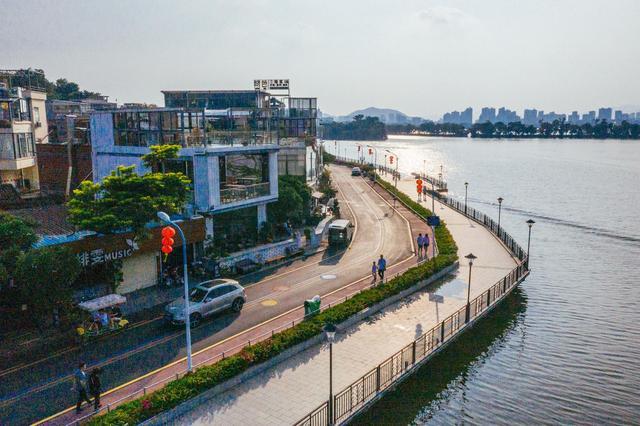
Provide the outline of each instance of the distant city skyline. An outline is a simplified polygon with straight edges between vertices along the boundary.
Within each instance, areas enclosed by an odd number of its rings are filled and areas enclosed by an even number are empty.
[[[505,107],[482,107],[479,115],[475,118],[472,107],[468,107],[463,111],[459,111],[455,110],[444,114],[438,121],[444,123],[461,124],[468,125],[472,123],[482,123],[488,121],[493,123],[500,122],[506,123],[513,122],[521,122],[527,125],[537,125],[540,121],[547,122],[565,119],[568,123],[575,124],[593,123],[597,120],[605,120],[620,123],[624,121],[632,122],[636,123],[640,122],[640,107],[635,111],[625,111],[621,109],[615,109],[611,107],[602,107],[581,113],[575,109],[569,113],[552,111],[545,111],[541,109],[531,108],[525,108],[522,115],[518,115],[517,111],[511,110]]]
[[[633,0],[603,1],[508,0],[409,0],[401,2],[369,0],[311,2],[286,0],[277,3],[249,0],[243,2],[146,0],[101,2],[96,0],[55,2],[3,0],[0,51],[3,68],[43,68],[50,79],[63,77],[78,83],[84,89],[101,92],[120,103],[135,102],[162,104],[161,90],[192,89],[251,88],[254,78],[289,78],[293,89],[302,96],[319,94],[319,108],[333,115],[343,115],[369,105],[401,110],[407,115],[436,119],[462,105],[478,110],[485,105],[503,105],[519,112],[533,104],[546,111],[591,111],[604,105],[616,108],[640,104],[640,43],[630,42],[640,39],[640,2]]]

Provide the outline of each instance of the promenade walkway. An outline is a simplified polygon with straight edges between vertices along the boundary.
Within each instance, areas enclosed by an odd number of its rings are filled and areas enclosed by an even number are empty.
[[[338,335],[333,349],[334,392],[338,392],[443,319],[465,305],[466,299],[468,268],[463,257],[471,251],[478,257],[473,267],[471,298],[482,293],[516,266],[516,262],[502,244],[484,228],[449,208],[436,202],[436,214],[445,220],[459,247],[459,254],[462,260],[459,271],[436,291],[445,298],[442,303],[431,302],[427,292],[418,292],[408,299],[387,308],[368,320]],[[299,354],[215,398],[179,419],[176,423],[181,424],[258,425],[293,424],[328,399],[329,385],[329,365],[328,346],[318,345]],[[409,194],[413,192],[413,181],[400,181],[399,187]],[[429,199],[427,207],[432,206]]]

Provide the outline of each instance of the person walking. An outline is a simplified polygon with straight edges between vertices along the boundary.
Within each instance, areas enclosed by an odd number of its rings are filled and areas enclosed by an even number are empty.
[[[425,259],[428,260],[429,256],[428,255],[428,248],[430,243],[428,234],[425,234],[423,238],[423,250]]]
[[[377,273],[377,265],[375,261],[373,261],[372,264],[372,270],[371,268],[372,275],[372,279],[374,283],[376,281]]]
[[[101,387],[101,383],[99,375],[102,373],[102,369],[98,367],[93,370],[89,376],[88,381],[88,387],[89,393],[94,399],[94,410],[97,411],[102,405],[100,402]]]
[[[81,405],[83,401],[86,401],[88,405],[91,405],[91,402],[87,394],[87,384],[86,365],[84,362],[80,362],[78,368],[74,374],[74,388],[77,393],[77,399],[76,412],[79,413],[81,412]]]
[[[381,254],[377,264],[378,274],[382,282],[384,279],[384,273],[386,269],[386,261],[383,256],[382,254]]]
[[[419,233],[418,237],[417,238],[417,253],[419,258],[422,257],[423,242],[423,238],[422,233]]]

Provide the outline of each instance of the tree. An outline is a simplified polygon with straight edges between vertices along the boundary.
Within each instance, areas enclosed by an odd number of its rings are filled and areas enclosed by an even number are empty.
[[[120,166],[100,183],[85,181],[74,192],[73,198],[68,202],[69,221],[83,229],[105,234],[109,234],[125,231],[132,231],[138,236],[145,236],[145,225],[156,219],[157,212],[161,210],[170,214],[180,211],[184,206],[187,200],[190,181],[183,173],[148,173],[144,175],[138,175],[134,170],[134,166],[126,167]]]
[[[0,212],[0,249],[5,250],[12,247],[16,247],[22,250],[26,250],[37,241],[37,237],[34,231],[35,224],[6,213]]]
[[[143,164],[154,172],[164,171],[168,160],[177,158],[181,147],[180,145],[155,145],[150,147],[150,152],[141,157]]]
[[[61,309],[70,308],[73,302],[72,297],[73,293],[71,284],[75,281],[80,271],[80,266],[76,257],[68,248],[60,247],[53,247],[28,251],[20,256],[17,262],[15,273],[15,278],[24,302],[30,306],[34,321],[39,325],[56,307]]]
[[[282,224],[289,221],[295,225],[302,224],[310,215],[311,191],[302,177],[295,176],[279,176],[279,188],[278,201],[270,205],[267,210],[269,221],[278,224]]]

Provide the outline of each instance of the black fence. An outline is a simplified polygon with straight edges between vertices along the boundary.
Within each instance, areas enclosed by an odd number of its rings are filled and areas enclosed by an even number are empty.
[[[341,423],[349,418],[387,388],[403,377],[408,372],[436,352],[470,325],[478,318],[490,310],[498,303],[521,281],[528,275],[528,258],[526,253],[507,232],[488,216],[456,200],[436,193],[441,202],[484,226],[500,239],[520,261],[516,267],[482,294],[470,301],[469,307],[465,306],[422,335],[338,393],[333,398],[333,411],[329,409],[329,400],[325,402],[295,424],[297,426],[323,426]],[[334,414],[330,420],[330,411]]]

